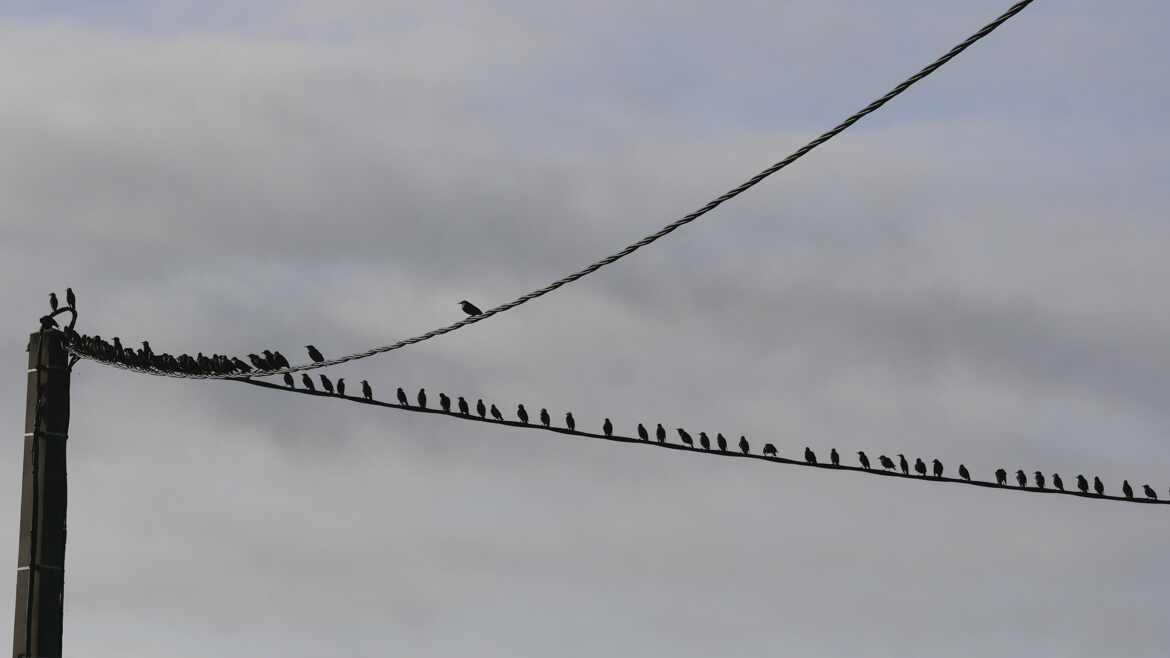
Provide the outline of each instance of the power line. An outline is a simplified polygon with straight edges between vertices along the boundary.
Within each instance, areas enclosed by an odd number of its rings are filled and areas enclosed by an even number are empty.
[[[591,264],[585,268],[511,301],[460,321],[395,343],[332,359],[282,368],[256,371],[251,376],[267,376],[322,368],[360,359],[395,350],[448,333],[512,309],[586,276],[656,241],[713,210],[725,202],[752,188],[766,178],[796,161],[820,145],[828,141],[938,69],[1031,4],[1032,0],[1022,0],[1012,5],[1008,10],[928,65],[880,97],[788,156],[689,214],[613,254]],[[152,375],[196,379],[228,379],[234,375],[210,373],[195,373],[136,367],[130,364],[107,361],[79,352],[73,352],[76,356],[99,361],[103,364]]]
[[[726,457],[757,460],[793,466],[859,473],[877,476],[901,478],[936,483],[961,484],[1014,492],[1060,494],[1102,500],[1148,504],[1170,504],[1169,500],[1117,496],[1058,489],[1048,486],[1007,486],[988,481],[929,475],[912,475],[890,470],[883,470],[875,463],[874,468],[821,462],[811,462],[747,451],[736,452],[732,450],[705,449],[674,443],[660,442],[650,438],[644,439],[614,434],[600,434],[574,429],[510,420],[481,417],[435,408],[400,404],[299,388],[291,388],[268,382],[241,378],[229,378],[228,380],[280,391],[340,400],[348,402],[412,412],[439,415],[466,421],[480,422],[522,429],[537,430],[620,443],[644,445],[673,450]]]

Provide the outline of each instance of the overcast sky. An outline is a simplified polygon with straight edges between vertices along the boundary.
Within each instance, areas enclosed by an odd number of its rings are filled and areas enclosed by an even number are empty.
[[[0,548],[16,556],[25,345],[51,290],[77,290],[83,330],[173,352],[244,353],[277,347],[300,362],[310,341],[331,357],[395,341],[459,319],[460,298],[491,307],[558,278],[692,210],[823,131],[1005,10],[1009,0],[708,2],[247,2],[15,2],[0,8],[0,348],[0,418],[11,439],[0,455]],[[108,657],[535,656],[757,657],[1166,656],[1168,509],[873,478],[517,431],[219,383],[155,379],[82,362],[73,373],[65,645],[68,656]],[[1170,62],[1165,3],[1040,2],[856,128],[701,221],[562,291],[448,336],[331,371],[390,399],[397,386],[564,413],[595,432],[607,415],[626,434],[641,420],[776,443],[782,452],[906,453],[989,476],[998,467],[1100,475],[1114,493],[1124,477],[1170,496],[1170,339],[1167,117]],[[0,582],[0,618],[12,619],[13,576]]]

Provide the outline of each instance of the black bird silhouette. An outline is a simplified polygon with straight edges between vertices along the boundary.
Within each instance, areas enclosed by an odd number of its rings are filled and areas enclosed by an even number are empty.
[[[322,386],[327,393],[334,393],[334,388],[332,383],[326,375],[322,374],[319,375]]]
[[[685,430],[681,428],[677,428],[677,432],[682,442],[687,445],[693,447],[693,440],[691,436]]]
[[[439,396],[440,404],[441,409],[445,412],[450,412],[451,406],[451,400],[444,392],[440,392]]]
[[[903,454],[899,454],[899,463],[900,469],[904,475],[909,475],[909,466],[908,462],[906,458]]]
[[[267,370],[267,363],[256,354],[248,354],[248,359],[257,370]]]
[[[345,385],[344,378],[339,378],[336,385],[337,395],[345,397]]]
[[[867,470],[871,470],[871,465],[868,456],[862,451],[858,451],[858,459],[863,469]]]
[[[407,397],[404,391],[401,387],[398,387],[396,393],[396,398],[400,405],[404,407],[408,407],[409,405]]]
[[[643,424],[639,423],[637,426],[637,431],[639,438],[643,441],[648,441],[649,439],[647,430]]]
[[[1038,489],[1045,489],[1045,477],[1043,473],[1039,471],[1034,471],[1034,480]]]
[[[932,470],[934,477],[938,478],[942,477],[944,472],[944,468],[942,464],[939,459],[934,459],[932,463]]]
[[[482,399],[478,399],[476,407],[477,414],[482,418],[486,418],[487,409]]]
[[[427,396],[424,388],[420,388],[417,397],[419,408],[425,409],[427,406]]]
[[[1053,486],[1060,491],[1064,491],[1064,484],[1062,479],[1059,473],[1053,473],[1052,478]]]
[[[605,418],[603,425],[603,432],[606,437],[612,436],[613,428],[612,423],[609,418]]]
[[[926,466],[921,458],[916,458],[915,467],[915,471],[921,476],[925,476],[927,472]]]
[[[313,381],[308,374],[302,374],[302,382],[306,389],[312,391],[316,391]]]
[[[835,448],[832,448],[830,454],[830,460],[833,466],[838,466],[840,463],[840,459],[839,454]]]
[[[286,357],[279,351],[275,351],[273,354],[273,361],[275,366],[279,368],[290,368],[291,366]]]
[[[1027,478],[1025,473],[1021,470],[1017,470],[1016,475],[1016,479],[1019,487],[1026,487],[1027,482]]]
[[[996,470],[996,476],[997,484],[1001,486],[1006,486],[1007,478],[1007,474],[1005,469],[1001,468]]]
[[[540,419],[542,426],[549,427],[551,423],[551,419],[549,414],[546,408],[542,408],[540,414]]]
[[[1104,487],[1102,481],[1095,475],[1093,484],[1095,492],[1099,495],[1104,495]]]
[[[519,404],[516,413],[521,422],[528,425],[529,419],[528,414],[523,404]]]
[[[761,453],[765,456],[772,456],[774,457],[778,455],[778,452],[775,446],[771,443],[766,443]]]
[[[498,409],[494,403],[490,407],[490,412],[493,418],[499,421],[504,421],[502,414]]]
[[[738,445],[741,451],[746,455],[750,453],[750,447],[746,437],[741,435]]]
[[[318,363],[322,362],[325,360],[323,356],[319,350],[312,345],[305,346],[309,356],[313,362]]]
[[[666,438],[666,431],[662,424],[658,423],[656,429],[656,437],[659,443],[664,443]]]
[[[1157,495],[1154,489],[1150,485],[1146,484],[1142,486],[1146,497],[1153,500],[1157,500]]]
[[[1122,489],[1124,496],[1129,499],[1133,499],[1133,489],[1128,480],[1123,480],[1123,484]]]
[[[372,388],[367,380],[362,380],[362,391],[363,397],[367,400],[373,400]]]
[[[970,481],[970,474],[967,468],[964,464],[960,464],[959,470],[958,471],[961,478],[966,481]]]
[[[879,456],[879,462],[883,469],[893,471],[895,468],[895,464],[890,458],[883,454]]]
[[[291,389],[295,387],[294,381],[292,375],[289,373],[285,373],[283,376],[283,380],[287,387]]]
[[[1085,476],[1081,475],[1077,475],[1077,484],[1078,488],[1082,494],[1087,494],[1089,486]]]
[[[72,288],[67,288],[66,295],[66,302],[69,307],[76,309],[76,298]]]
[[[464,415],[470,415],[469,405],[468,404],[464,397],[460,396],[458,398],[458,408],[460,413]]]
[[[571,412],[567,412],[565,418],[565,423],[567,428],[571,431],[575,431],[575,420]]]
[[[708,450],[710,449],[710,441],[706,433],[701,431],[700,434],[700,444],[703,449]]]
[[[806,446],[804,454],[805,461],[811,464],[817,464],[817,459],[814,453],[810,448]]]
[[[49,296],[50,306],[52,311],[54,312],[58,310],[59,303],[55,292],[51,292]]]
[[[462,300],[460,303],[461,309],[469,316],[474,316],[481,315],[482,311],[472,303],[466,300]]]
[[[717,433],[716,439],[719,450],[726,453],[727,447],[727,441],[725,437],[721,433]]]

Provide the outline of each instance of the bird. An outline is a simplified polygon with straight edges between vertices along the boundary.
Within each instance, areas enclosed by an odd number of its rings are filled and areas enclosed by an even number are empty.
[[[817,459],[814,452],[810,448],[806,446],[804,454],[805,461],[811,464],[817,464]]]
[[[493,402],[490,407],[490,412],[493,418],[499,421],[504,421],[502,414]]]
[[[362,391],[363,397],[367,400],[372,400],[373,395],[372,392],[372,388],[367,380],[362,380]]]
[[[324,390],[331,394],[335,391],[332,383],[326,375],[322,374],[319,375],[321,382],[322,386]]]
[[[746,455],[750,453],[750,447],[746,437],[741,435],[738,445],[741,451]]]
[[[273,353],[273,361],[276,366],[280,368],[290,368],[291,366],[286,357],[278,350]]]
[[[516,414],[522,423],[528,424],[529,418],[528,414],[523,404],[519,404],[517,408]]]
[[[830,454],[830,458],[831,462],[834,466],[838,466],[840,463],[840,459],[839,454],[835,448],[832,448]]]
[[[701,431],[700,434],[700,444],[703,449],[708,450],[710,449],[710,442],[709,438],[706,433]]]
[[[571,431],[575,431],[575,420],[571,412],[567,412],[565,416],[565,424],[567,428]]]
[[[939,478],[943,477],[944,469],[943,465],[939,459],[934,459],[932,462],[932,470],[934,477]]]
[[[55,312],[58,310],[59,303],[55,292],[51,292],[49,296],[50,306],[52,311]]]
[[[693,447],[693,440],[689,433],[682,428],[677,428],[677,432],[679,436],[681,441],[685,444]]]
[[[451,400],[444,392],[440,392],[439,398],[440,402],[440,406],[444,412],[450,412],[451,404]]]
[[[605,418],[603,425],[603,432],[607,437],[612,436],[613,428],[612,423],[609,418]]]
[[[67,288],[66,293],[66,302],[69,307],[76,309],[76,298],[72,288]]]
[[[291,389],[295,387],[294,381],[292,375],[289,373],[285,373],[283,376],[283,380],[287,387]]]
[[[970,474],[967,468],[964,464],[960,464],[959,470],[958,471],[961,478],[966,481],[970,481]]]
[[[890,458],[883,454],[879,456],[879,461],[882,467],[886,470],[893,471],[895,468],[894,462]]]
[[[1128,480],[1123,480],[1123,484],[1122,488],[1123,492],[1126,498],[1131,499],[1133,498],[1133,489]]]
[[[1058,473],[1053,473],[1052,478],[1052,482],[1054,487],[1060,491],[1064,491],[1064,485],[1063,481],[1061,477]]]
[[[1150,485],[1146,484],[1142,486],[1146,497],[1153,500],[1157,500],[1157,495],[1154,489]]]
[[[863,469],[867,470],[871,470],[871,465],[868,456],[862,451],[858,451],[858,459]]]
[[[542,426],[549,427],[551,423],[551,419],[549,414],[546,408],[542,408],[540,412],[540,419]]]
[[[404,391],[401,387],[398,387],[396,393],[396,398],[400,405],[404,407],[408,407],[409,405],[407,397]]]
[[[774,457],[778,455],[776,447],[771,443],[766,443],[762,451],[763,455],[768,456],[772,456]]]
[[[727,448],[727,442],[725,437],[720,433],[718,433],[716,439],[718,447],[721,452],[726,452]]]
[[[997,484],[1001,486],[1005,486],[1007,477],[1006,470],[1002,468],[997,469],[995,474],[996,476]]]
[[[648,441],[649,439],[647,430],[643,424],[639,423],[637,426],[637,431],[639,438],[643,441]]]
[[[1045,489],[1045,478],[1043,473],[1039,471],[1034,471],[1034,480],[1038,489]]]
[[[312,345],[305,345],[306,349],[310,357],[313,362],[318,363],[322,362],[325,360],[323,356],[319,350]]]
[[[916,458],[915,467],[915,472],[921,476],[925,476],[927,472],[926,466],[921,458]]]
[[[1087,494],[1088,490],[1088,483],[1084,475],[1077,475],[1077,484],[1078,488],[1082,494]]]
[[[899,454],[899,465],[901,470],[903,474],[908,475],[909,473],[909,467],[908,462],[904,455]]]
[[[1017,470],[1016,475],[1016,479],[1019,487],[1026,487],[1027,482],[1027,478],[1025,473],[1021,470]]]
[[[336,385],[337,395],[345,397],[345,387],[344,378],[339,378]]]
[[[1104,495],[1104,486],[1102,482],[1096,475],[1094,478],[1094,489],[1098,495]]]
[[[264,370],[268,369],[267,364],[258,355],[254,354],[248,354],[248,359],[257,370]]]
[[[477,414],[482,418],[486,418],[487,410],[485,405],[482,399],[478,399],[476,407]]]
[[[427,406],[427,396],[424,388],[420,388],[417,397],[419,408],[425,409]]]
[[[308,374],[302,374],[302,382],[306,389],[311,391],[315,391],[315,386],[312,380]]]
[[[665,443],[666,437],[666,431],[662,424],[658,422],[656,429],[656,437],[659,443]]]
[[[472,303],[466,300],[461,300],[460,303],[461,309],[469,316],[477,316],[482,314],[482,311]]]
[[[460,396],[458,398],[458,404],[459,412],[463,415],[470,415],[469,405],[468,404],[464,397]]]

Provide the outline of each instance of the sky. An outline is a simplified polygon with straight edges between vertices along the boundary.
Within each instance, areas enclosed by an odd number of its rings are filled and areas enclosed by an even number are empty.
[[[77,290],[81,330],[175,353],[282,351],[298,362],[309,342],[331,357],[410,337],[461,318],[459,299],[493,307],[563,276],[693,210],[827,129],[1001,13],[1007,0],[711,2],[248,2],[15,2],[0,7],[0,300],[0,420],[13,439],[0,455],[0,542],[16,556],[25,348],[50,291]],[[83,361],[73,372],[64,649],[68,655],[105,656],[660,656],[957,657],[978,655],[1162,657],[1170,640],[1164,607],[1170,525],[1165,508],[920,483],[566,438],[214,382],[149,378]],[[776,443],[782,454],[864,451],[964,463],[981,479],[999,467],[1100,476],[1115,493],[1124,477],[1170,496],[1170,314],[1161,283],[1170,277],[1166,130],[1170,64],[1165,3],[1038,2],[937,73],[813,154],[683,230],[554,294],[430,342],[330,370],[388,400],[397,386],[552,411],[596,432],[605,416],[627,435],[639,421]]]

